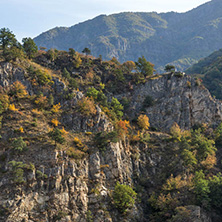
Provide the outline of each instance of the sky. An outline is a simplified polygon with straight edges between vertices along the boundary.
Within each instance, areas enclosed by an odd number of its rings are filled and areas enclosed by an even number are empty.
[[[1,5],[0,22],[0,28],[7,27],[16,35],[16,37],[20,42],[23,37],[31,37],[33,38],[46,31],[52,28],[63,26],[68,27],[93,18],[101,14],[109,15],[110,14],[122,12],[150,12],[154,11],[159,12],[167,12],[171,11],[180,12],[185,12],[211,0],[0,0]]]

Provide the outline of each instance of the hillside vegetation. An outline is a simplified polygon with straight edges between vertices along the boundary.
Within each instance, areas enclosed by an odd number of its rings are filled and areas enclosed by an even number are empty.
[[[75,221],[79,222],[104,221],[112,222],[123,221],[166,221],[170,222],[183,221],[193,221],[197,217],[202,221],[222,219],[222,203],[221,195],[222,185],[221,167],[222,125],[215,121],[221,119],[221,107],[211,97],[206,89],[197,81],[183,75],[183,73],[173,71],[162,76],[153,75],[153,65],[143,57],[139,57],[136,63],[128,61],[121,64],[116,58],[107,61],[84,54],[79,53],[72,49],[68,51],[50,50],[34,50],[36,47],[31,40],[25,39],[23,45],[19,44],[10,30],[1,28],[0,37],[1,52],[0,73],[0,173],[0,221]],[[163,94],[158,100],[147,95],[137,94],[136,102],[130,102],[131,95],[146,86],[152,85],[152,91],[145,92],[151,94],[157,92],[160,84],[170,87],[171,92],[180,86],[179,90],[187,95],[191,123],[191,127],[180,128],[180,122],[171,124],[170,129],[163,127],[164,132],[159,131],[150,124],[149,115],[162,115],[150,109],[165,103],[168,111],[175,109],[179,100],[184,108],[179,93],[170,93],[170,99],[166,102]],[[191,109],[199,109],[199,103],[195,99],[195,92],[206,107],[208,122],[201,122],[204,118],[194,115]],[[133,118],[131,114],[135,105],[139,107]],[[9,41],[2,44],[3,36],[7,36]],[[32,53],[25,46],[28,40]],[[200,120],[199,124],[194,124],[196,120]],[[181,107],[180,116],[184,113]],[[168,113],[169,117],[176,113]]]
[[[202,79],[204,85],[208,88],[212,95],[221,100],[222,98],[222,51],[221,49],[217,51],[216,51],[209,56],[201,60],[186,70],[186,73],[200,78]]]
[[[38,46],[46,47],[47,49],[54,48],[61,50],[66,50],[73,48],[80,52],[86,47],[90,48],[93,55],[97,57],[100,55],[106,60],[115,57],[121,62],[129,60],[135,61],[143,55],[151,61],[156,67],[158,71],[163,71],[165,65],[170,63],[175,65],[180,70],[184,70],[196,62],[201,58],[207,56],[214,51],[220,49],[222,44],[221,18],[222,12],[222,2],[219,0],[213,0],[185,13],[179,13],[171,12],[167,13],[143,12],[128,12],[110,15],[101,15],[95,18],[68,28],[66,27],[57,27],[41,34],[34,39]]]

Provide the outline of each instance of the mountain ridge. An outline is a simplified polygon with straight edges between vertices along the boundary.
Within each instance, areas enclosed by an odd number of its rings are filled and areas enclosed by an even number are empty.
[[[222,12],[222,2],[215,0],[199,6],[185,13],[169,12],[165,13],[149,12],[125,12],[108,15],[100,15],[94,18],[69,27],[57,27],[41,34],[34,39],[37,45],[46,47],[47,49],[54,48],[61,50],[68,50],[68,48],[73,48],[78,51],[82,51],[86,47],[90,48],[92,55],[97,57],[101,55],[108,60],[115,57],[122,62],[129,60],[134,60],[143,55],[151,62],[156,65],[157,71],[162,70],[165,65],[169,63],[175,64],[177,68],[183,70],[199,60],[201,58],[206,56],[222,47],[222,32],[220,31]]]

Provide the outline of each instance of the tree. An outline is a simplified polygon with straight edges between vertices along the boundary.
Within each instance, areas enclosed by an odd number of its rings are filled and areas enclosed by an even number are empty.
[[[135,62],[136,65],[139,71],[145,76],[149,76],[153,75],[154,67],[153,69],[154,65],[146,60],[144,56],[141,57],[139,57],[137,62]]]
[[[63,144],[65,141],[64,136],[63,138],[62,133],[58,128],[54,128],[53,130],[49,132],[49,137],[53,140],[55,141],[55,146],[56,148],[57,143]]]
[[[132,61],[127,61],[125,62],[124,62],[122,66],[127,69],[128,72],[130,72],[136,68],[136,64]]]
[[[137,122],[139,126],[142,130],[147,129],[148,129],[150,125],[149,120],[149,119],[146,115],[142,115],[142,114],[138,117]]]
[[[200,205],[205,206],[203,207],[208,207],[209,205],[210,200],[209,196],[210,190],[209,185],[209,181],[206,179],[204,174],[202,170],[201,171],[197,171],[193,180],[194,184],[194,192],[196,195],[197,204]]]
[[[180,141],[181,137],[181,130],[179,126],[175,121],[170,129],[170,134],[172,135],[172,139],[173,138]]]
[[[5,56],[7,52],[7,49],[13,46],[16,46],[17,45],[17,41],[14,34],[7,28],[3,28],[1,29],[0,30],[0,46],[1,46],[3,51],[3,55]]]
[[[114,204],[117,209],[122,213],[125,213],[128,209],[132,208],[135,202],[136,198],[136,193],[130,186],[122,184],[117,183],[114,190],[113,195]]]
[[[15,151],[21,152],[25,150],[27,146],[28,145],[24,142],[22,137],[20,137],[16,139],[12,142],[12,145]]]
[[[96,110],[94,101],[87,97],[83,97],[82,99],[77,102],[78,108],[80,112],[81,113],[86,116],[90,116],[95,115],[97,111]]]
[[[64,68],[62,74],[63,77],[67,79],[69,79],[71,77],[70,74],[66,68]]]
[[[112,97],[111,105],[111,109],[115,114],[117,118],[121,118],[123,115],[123,111],[122,113],[123,108],[122,104],[119,102],[117,98]]]
[[[91,52],[92,51],[88,48],[84,48],[82,52],[82,53],[86,53],[84,54],[89,55]]]
[[[72,48],[69,48],[69,55],[73,57],[76,55],[76,51]]]
[[[33,58],[35,54],[36,52],[37,54],[38,48],[33,39],[29,37],[30,38],[24,38],[22,39],[23,45],[24,50],[29,59]]]
[[[175,70],[175,66],[171,65],[169,65],[169,64],[165,66],[164,70],[167,72],[174,72]]]
[[[15,81],[11,87],[10,94],[16,98],[17,98],[17,99],[26,97],[28,93],[26,90],[26,86],[24,86],[21,82],[17,80],[18,81]]]

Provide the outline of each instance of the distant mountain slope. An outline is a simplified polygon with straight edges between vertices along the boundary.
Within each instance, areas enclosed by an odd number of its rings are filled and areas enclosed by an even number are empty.
[[[203,79],[203,84],[208,88],[212,95],[216,96],[218,99],[222,99],[222,49],[221,49],[217,51],[216,51],[209,56],[203,59],[202,59],[197,63],[192,66],[186,70],[186,73],[192,75],[197,76]]]
[[[37,45],[46,47],[47,49],[54,48],[65,50],[69,48],[73,48],[78,51],[82,51],[84,47],[89,47],[94,56],[102,55],[104,59],[110,59],[114,56],[121,61],[131,60],[135,61],[139,57],[143,55],[150,61],[155,64],[156,68],[164,67],[166,64],[171,63],[175,65],[180,69],[184,69],[196,62],[201,58],[206,56],[222,47],[222,0],[213,0],[185,13],[178,13],[172,12],[159,14],[154,12],[150,13],[136,13],[128,12],[110,15],[101,15],[93,19],[73,26],[69,28],[61,27],[57,27],[42,34],[34,39]]]

